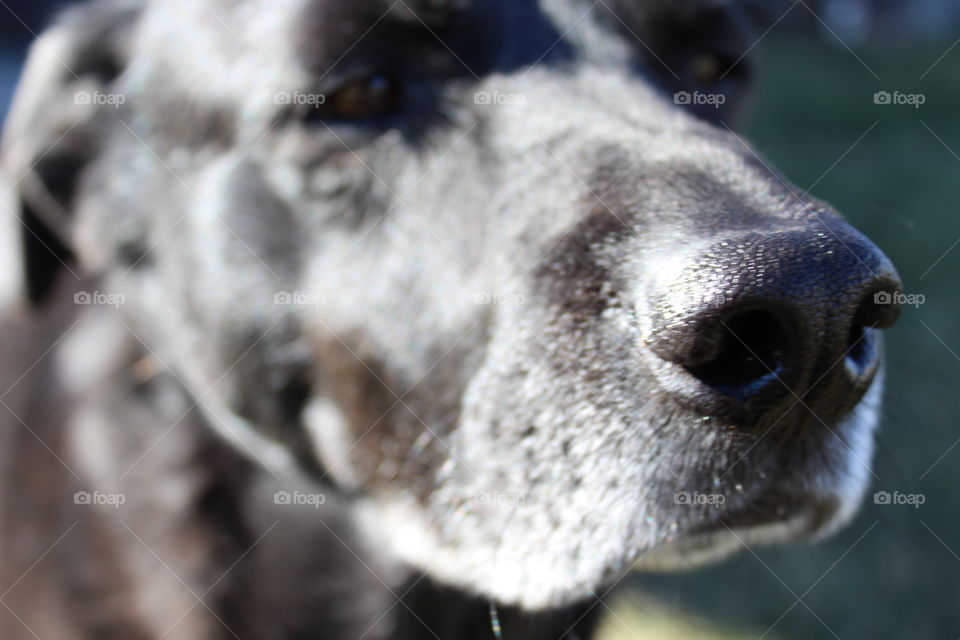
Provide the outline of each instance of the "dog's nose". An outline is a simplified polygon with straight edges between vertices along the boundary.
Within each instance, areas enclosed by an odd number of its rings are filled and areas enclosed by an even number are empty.
[[[899,314],[900,279],[887,257],[872,243],[846,224],[840,231],[824,228],[820,231],[799,230],[743,235],[719,242],[678,270],[668,283],[660,283],[652,298],[652,330],[647,343],[657,356],[686,370],[678,392],[696,398],[731,400],[742,407],[761,409],[786,396],[816,395],[851,408],[870,385],[881,358],[874,330],[891,326]]]

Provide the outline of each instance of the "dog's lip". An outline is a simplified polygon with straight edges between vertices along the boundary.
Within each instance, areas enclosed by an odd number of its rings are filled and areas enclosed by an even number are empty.
[[[827,527],[840,507],[834,498],[816,497],[783,492],[773,492],[761,502],[757,501],[729,510],[717,509],[717,517],[705,518],[686,531],[686,535],[693,536],[724,530],[736,530],[756,528],[790,522],[796,523],[795,536],[799,538],[815,536]],[[773,507],[768,509],[762,505],[775,501]]]
[[[749,505],[733,510],[716,509],[717,517],[699,519],[695,525],[671,531],[669,536],[642,554],[635,564],[636,569],[651,571],[668,571],[697,567],[723,558],[743,548],[751,548],[755,545],[762,545],[820,538],[835,528],[839,505],[834,499],[795,496],[794,501],[773,512],[765,511]]]
[[[840,497],[804,489],[796,478],[784,478],[774,484],[758,487],[755,491],[745,492],[738,485],[737,490],[725,493],[726,501],[721,505],[695,507],[697,517],[689,520],[689,524],[675,528],[671,533],[672,539],[691,538],[728,530],[732,531],[752,529],[790,523],[796,538],[814,537],[827,528],[841,508]]]

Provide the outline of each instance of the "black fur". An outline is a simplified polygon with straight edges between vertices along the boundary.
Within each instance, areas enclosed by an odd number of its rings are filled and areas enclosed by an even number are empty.
[[[546,640],[592,637],[602,595],[635,565],[682,567],[734,551],[733,531],[751,544],[825,535],[849,518],[863,489],[880,384],[878,327],[890,325],[897,311],[872,302],[874,293],[898,288],[896,273],[882,253],[831,210],[785,183],[730,132],[749,82],[749,29],[740,8],[729,2],[534,0],[359,2],[351,0],[99,0],[68,11],[35,45],[4,135],[4,174],[12,201],[7,242],[23,266],[0,319],[1,636],[14,639],[244,638],[249,640],[483,638]],[[366,113],[365,100],[387,85],[387,109]],[[722,507],[681,501],[690,493],[723,497]]]

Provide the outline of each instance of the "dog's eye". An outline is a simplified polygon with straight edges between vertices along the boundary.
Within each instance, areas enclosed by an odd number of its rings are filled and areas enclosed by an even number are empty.
[[[693,58],[690,63],[689,70],[694,81],[700,85],[709,85],[717,83],[721,76],[725,71],[722,60],[717,55],[711,54],[700,54]]]
[[[333,115],[340,118],[349,119],[362,119],[385,114],[396,108],[400,102],[401,94],[398,84],[391,78],[383,74],[374,73],[350,81],[338,88],[330,97],[328,105]]]

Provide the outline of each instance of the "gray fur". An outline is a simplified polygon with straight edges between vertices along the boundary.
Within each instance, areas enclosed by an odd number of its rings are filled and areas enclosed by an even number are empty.
[[[573,627],[585,638],[593,625],[592,599],[636,564],[663,569],[699,564],[750,544],[826,535],[848,520],[867,484],[880,385],[876,357],[853,383],[830,366],[848,345],[849,321],[862,294],[898,283],[886,258],[826,205],[797,192],[724,127],[740,108],[747,62],[713,89],[729,99],[721,109],[675,105],[673,91],[698,89],[684,65],[706,47],[731,64],[750,46],[736,6],[706,0],[678,10],[670,2],[490,1],[459,12],[458,3],[400,3],[379,23],[389,3],[336,0],[101,0],[71,11],[36,43],[4,137],[4,161],[23,222],[24,301],[11,314],[50,320],[31,351],[9,358],[24,370],[76,320],[46,366],[26,378],[33,395],[10,410],[27,412],[45,388],[64,394],[61,416],[39,417],[65,467],[11,421],[9,433],[56,484],[42,508],[52,522],[5,507],[5,535],[58,535],[74,520],[81,523],[50,571],[66,573],[76,586],[4,623],[4,637],[19,637],[63,606],[72,620],[43,638],[157,637],[175,625],[170,637],[325,638],[430,638],[418,618],[442,638],[489,637],[486,600],[502,605],[505,637],[557,638]],[[809,405],[785,394],[754,412],[697,385],[689,371],[654,349],[691,352],[707,339],[690,325],[738,296],[772,296],[763,273],[810,286],[778,292],[777,304],[796,305],[810,339],[792,383]],[[390,51],[412,110],[385,124],[309,119],[276,100],[276,95],[329,93],[354,69],[376,63],[380,44],[401,27],[420,31],[424,49]],[[127,495],[127,504],[113,512],[65,507],[77,487]],[[325,495],[322,507],[298,509],[272,503],[276,490]],[[68,304],[74,289],[123,296],[116,309]],[[120,106],[75,104],[78,90],[124,96]],[[677,504],[677,492],[723,495],[724,507]],[[15,579],[36,554],[22,553],[5,574]],[[6,462],[4,483],[20,486],[17,463]],[[478,104],[477,95],[514,96],[505,104]],[[87,551],[99,561],[70,569]]]

